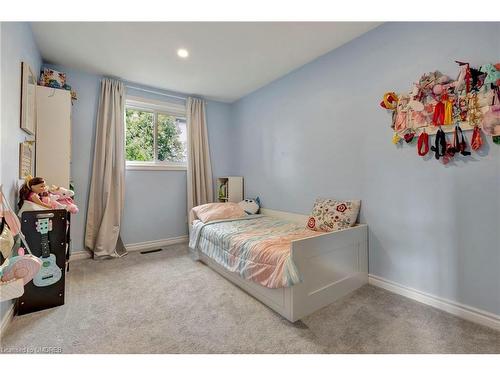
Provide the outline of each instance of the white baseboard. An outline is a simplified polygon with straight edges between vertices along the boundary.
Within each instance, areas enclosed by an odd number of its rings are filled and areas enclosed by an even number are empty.
[[[420,291],[374,275],[369,274],[369,284],[379,287],[414,300],[434,307],[464,319],[492,328],[496,330],[500,330],[500,316],[469,306],[442,298]]]
[[[0,325],[0,338],[6,330],[7,328],[11,322],[14,316],[14,303],[12,303],[9,308],[7,312],[2,319]]]
[[[130,244],[125,244],[126,250],[130,252],[139,251],[144,251],[156,249],[165,247],[171,245],[188,242],[188,235],[183,236],[175,237],[170,238],[143,242]],[[81,251],[76,251],[71,254],[70,261],[74,261],[78,260],[91,258],[91,253],[85,249]]]
[[[126,249],[131,252],[136,251],[140,251],[151,250],[160,248],[175,244],[184,243],[188,241],[188,235],[183,235],[185,236],[174,237],[166,239],[157,240],[141,242],[140,243],[128,244],[125,245]]]

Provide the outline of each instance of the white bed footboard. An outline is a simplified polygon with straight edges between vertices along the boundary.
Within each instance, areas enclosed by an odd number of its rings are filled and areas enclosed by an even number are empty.
[[[291,321],[295,321],[327,305],[360,287],[368,282],[368,260],[367,225],[361,224],[348,229],[329,233],[319,236],[292,242],[292,258],[298,269],[303,281],[292,287],[292,302]]]
[[[263,303],[283,316],[290,321],[294,322],[342,297],[360,287],[368,282],[368,228],[366,224],[359,224],[354,227],[292,242],[292,258],[298,269],[303,281],[289,288],[270,289],[242,278],[238,275],[227,270],[203,254],[200,254],[200,259],[209,266]],[[303,215],[263,209],[262,214],[306,224],[307,217]]]

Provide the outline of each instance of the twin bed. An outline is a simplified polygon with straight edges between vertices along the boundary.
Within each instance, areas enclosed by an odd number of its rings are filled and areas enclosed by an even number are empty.
[[[290,321],[294,322],[335,301],[368,282],[368,237],[366,224],[357,224],[350,228],[333,232],[317,232],[306,229],[307,216],[261,208],[261,215],[250,215],[242,218],[219,220],[204,223],[198,220],[193,221],[190,231],[190,248],[194,257],[207,265],[269,307]]]

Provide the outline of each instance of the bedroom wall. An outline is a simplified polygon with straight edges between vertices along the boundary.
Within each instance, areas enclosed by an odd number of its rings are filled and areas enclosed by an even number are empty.
[[[316,197],[362,198],[361,221],[369,224],[369,269],[371,274],[444,298],[500,315],[500,251],[500,148],[488,139],[482,152],[445,166],[433,159],[418,157],[414,146],[395,147],[391,142],[390,115],[380,108],[379,102],[386,91],[406,92],[422,73],[438,69],[452,76],[457,74],[456,59],[479,64],[498,61],[500,54],[500,23],[388,23],[323,56],[236,102],[233,107],[232,163],[227,166],[234,173],[244,175],[246,196],[259,195],[265,207],[301,213],[309,213]]]
[[[35,75],[39,72],[42,61],[39,51],[34,40],[30,25],[26,23],[10,22],[1,22],[1,29],[1,136],[1,154],[0,161],[2,165],[0,181],[3,185],[3,190],[11,205],[14,209],[15,204],[19,166],[19,143],[23,141],[28,134],[20,129],[20,107],[21,85],[21,62],[25,61],[30,65]],[[11,302],[0,303],[0,322],[11,305]]]
[[[121,233],[125,244],[165,239],[187,235],[186,171],[148,171],[126,170],[126,190],[124,215]],[[87,206],[91,175],[95,133],[95,127],[99,96],[101,76],[51,64],[45,64],[54,69],[66,72],[68,82],[77,93],[79,99],[73,104],[72,121],[72,161],[71,172],[75,186],[76,200],[81,212],[73,217],[72,226],[73,252],[84,250],[84,235]],[[214,175],[224,172],[224,139],[229,123],[230,105],[213,101],[207,101],[207,122],[210,141],[214,140],[211,150]],[[128,89],[128,94],[158,100],[167,100],[164,96],[155,95],[136,90]],[[183,96],[182,95],[157,89],[151,90]],[[143,86],[133,83],[133,86]]]

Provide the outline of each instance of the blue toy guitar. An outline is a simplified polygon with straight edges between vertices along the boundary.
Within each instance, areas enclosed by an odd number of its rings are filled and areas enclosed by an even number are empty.
[[[60,280],[62,276],[62,272],[56,263],[56,259],[55,255],[50,253],[50,249],[48,233],[52,228],[52,222],[47,218],[37,220],[36,227],[37,231],[41,233],[41,245],[42,255],[41,257],[42,265],[39,272],[34,276],[33,281],[34,285],[38,287],[45,287],[53,284]]]

